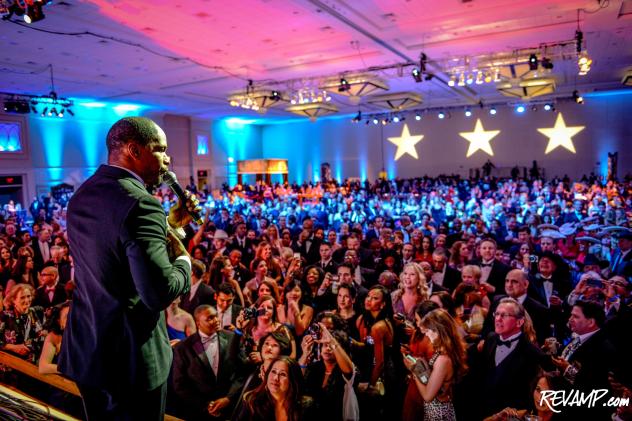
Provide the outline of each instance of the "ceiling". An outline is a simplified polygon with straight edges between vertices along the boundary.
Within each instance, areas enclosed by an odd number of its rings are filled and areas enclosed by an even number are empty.
[[[632,64],[632,1],[564,0],[256,0],[86,0],[82,1],[64,0],[44,6],[45,19],[27,26],[18,16],[0,23],[0,91],[36,95],[49,93],[51,86],[47,65],[53,64],[55,89],[60,96],[109,102],[143,104],[159,111],[208,118],[247,116],[275,119],[293,116],[281,107],[270,108],[265,115],[229,106],[226,96],[243,89],[251,79],[256,87],[269,86],[284,92],[307,81],[318,84],[323,77],[337,77],[346,72],[366,70],[371,67],[387,67],[374,73],[388,82],[391,92],[412,91],[423,96],[423,108],[512,101],[498,93],[493,84],[448,87],[450,65],[458,58],[504,53],[572,40],[579,22],[593,65],[587,76],[577,76],[577,57],[554,57],[552,74],[558,86],[553,96],[569,96],[576,89],[582,92],[622,89],[621,77]],[[332,100],[342,113],[377,112],[381,109],[365,102],[353,106],[346,97],[333,93]],[[436,76],[431,80],[418,83],[410,76],[411,62],[418,62],[422,51],[428,57],[427,70]]]

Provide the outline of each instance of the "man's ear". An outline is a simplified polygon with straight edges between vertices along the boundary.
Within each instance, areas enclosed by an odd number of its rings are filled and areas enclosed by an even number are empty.
[[[127,145],[127,151],[130,157],[134,159],[139,159],[141,154],[140,147],[137,143],[133,142],[129,142]]]

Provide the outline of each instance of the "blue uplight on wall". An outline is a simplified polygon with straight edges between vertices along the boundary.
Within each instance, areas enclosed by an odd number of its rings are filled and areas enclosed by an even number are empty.
[[[204,135],[197,135],[197,155],[208,155],[209,153],[208,140],[208,136]]]
[[[21,128],[19,123],[15,122],[7,122],[5,123],[0,123],[0,152],[8,152],[13,153],[22,151],[21,134],[20,130]]]

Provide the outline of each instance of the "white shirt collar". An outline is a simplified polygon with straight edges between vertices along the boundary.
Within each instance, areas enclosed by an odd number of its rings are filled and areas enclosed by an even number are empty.
[[[517,296],[517,301],[521,304],[523,304],[527,297],[527,294],[526,293],[522,295],[518,297]]]
[[[594,331],[590,332],[580,335],[579,334],[580,342],[581,344],[585,343],[588,339],[600,330],[601,329],[597,329]]]
[[[140,176],[131,170],[127,168],[112,164],[108,164],[109,166],[121,169],[126,171],[132,175],[135,179],[136,178],[144,187],[146,183],[144,182]]]

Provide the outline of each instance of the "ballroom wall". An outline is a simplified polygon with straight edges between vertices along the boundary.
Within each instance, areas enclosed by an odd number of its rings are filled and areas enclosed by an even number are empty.
[[[0,154],[0,175],[22,175],[24,179],[23,200],[29,202],[34,195],[46,193],[51,186],[64,182],[77,186],[108,158],[104,140],[112,123],[124,115],[145,115],[156,120],[164,129],[168,137],[173,167],[184,184],[200,170],[207,170],[207,182],[214,188],[226,181],[233,185],[237,181],[236,162],[243,159],[270,158],[288,158],[290,180],[300,182],[319,179],[321,162],[330,162],[333,177],[340,179],[351,177],[375,179],[383,166],[390,177],[412,177],[427,174],[456,173],[467,175],[471,168],[478,168],[489,158],[496,167],[505,171],[516,165],[529,167],[535,159],[549,176],[566,174],[575,178],[592,171],[605,175],[608,152],[619,151],[619,177],[632,171],[632,125],[628,116],[632,103],[632,89],[615,93],[589,94],[584,105],[568,102],[557,104],[555,112],[527,110],[524,114],[518,114],[510,107],[498,107],[498,115],[492,116],[485,110],[475,109],[472,117],[466,118],[461,110],[451,110],[451,117],[440,121],[435,114],[425,114],[420,122],[409,116],[405,122],[412,136],[425,136],[416,144],[417,160],[405,153],[397,162],[393,159],[397,149],[387,138],[401,136],[404,124],[375,125],[349,122],[350,116],[325,119],[313,123],[303,120],[264,125],[252,124],[238,117],[213,121],[153,112],[141,109],[122,112],[116,108],[84,109],[78,107],[74,117],[61,119],[31,115],[0,114],[1,121],[20,121],[23,126],[24,154]],[[572,138],[576,154],[560,147],[545,155],[548,139],[536,129],[554,127],[558,111],[562,113],[566,126],[586,126]],[[490,142],[494,156],[478,151],[467,159],[468,142],[458,133],[472,131],[479,117],[485,130],[501,130]]]
[[[485,110],[474,108],[472,117],[466,118],[462,110],[451,110],[451,118],[438,119],[436,113],[423,115],[421,122],[409,115],[405,122],[411,135],[424,135],[423,139],[415,145],[419,160],[405,154],[395,162],[394,158],[397,147],[386,139],[401,136],[404,124],[352,124],[348,118],[326,119],[312,123],[305,121],[294,123],[264,126],[262,135],[263,155],[268,158],[289,156],[290,180],[303,181],[318,178],[320,162],[330,162],[332,169],[332,175],[337,178],[356,177],[374,179],[383,166],[390,177],[411,177],[427,174],[455,173],[467,175],[470,169],[479,167],[489,159],[496,167],[531,166],[534,159],[550,176],[567,174],[574,178],[593,171],[606,174],[608,152],[619,152],[619,176],[632,171],[632,125],[629,118],[629,111],[632,107],[632,89],[616,95],[611,94],[589,95],[583,105],[567,102],[557,104],[555,112],[540,110],[534,112],[528,107],[525,113],[519,114],[509,107],[498,107],[498,113],[493,117]],[[559,147],[545,155],[548,139],[536,129],[554,127],[558,112],[562,113],[566,126],[586,126],[572,138],[576,154]],[[501,130],[490,142],[494,155],[490,156],[479,150],[467,159],[469,142],[460,136],[458,132],[472,132],[479,117],[485,130]]]

